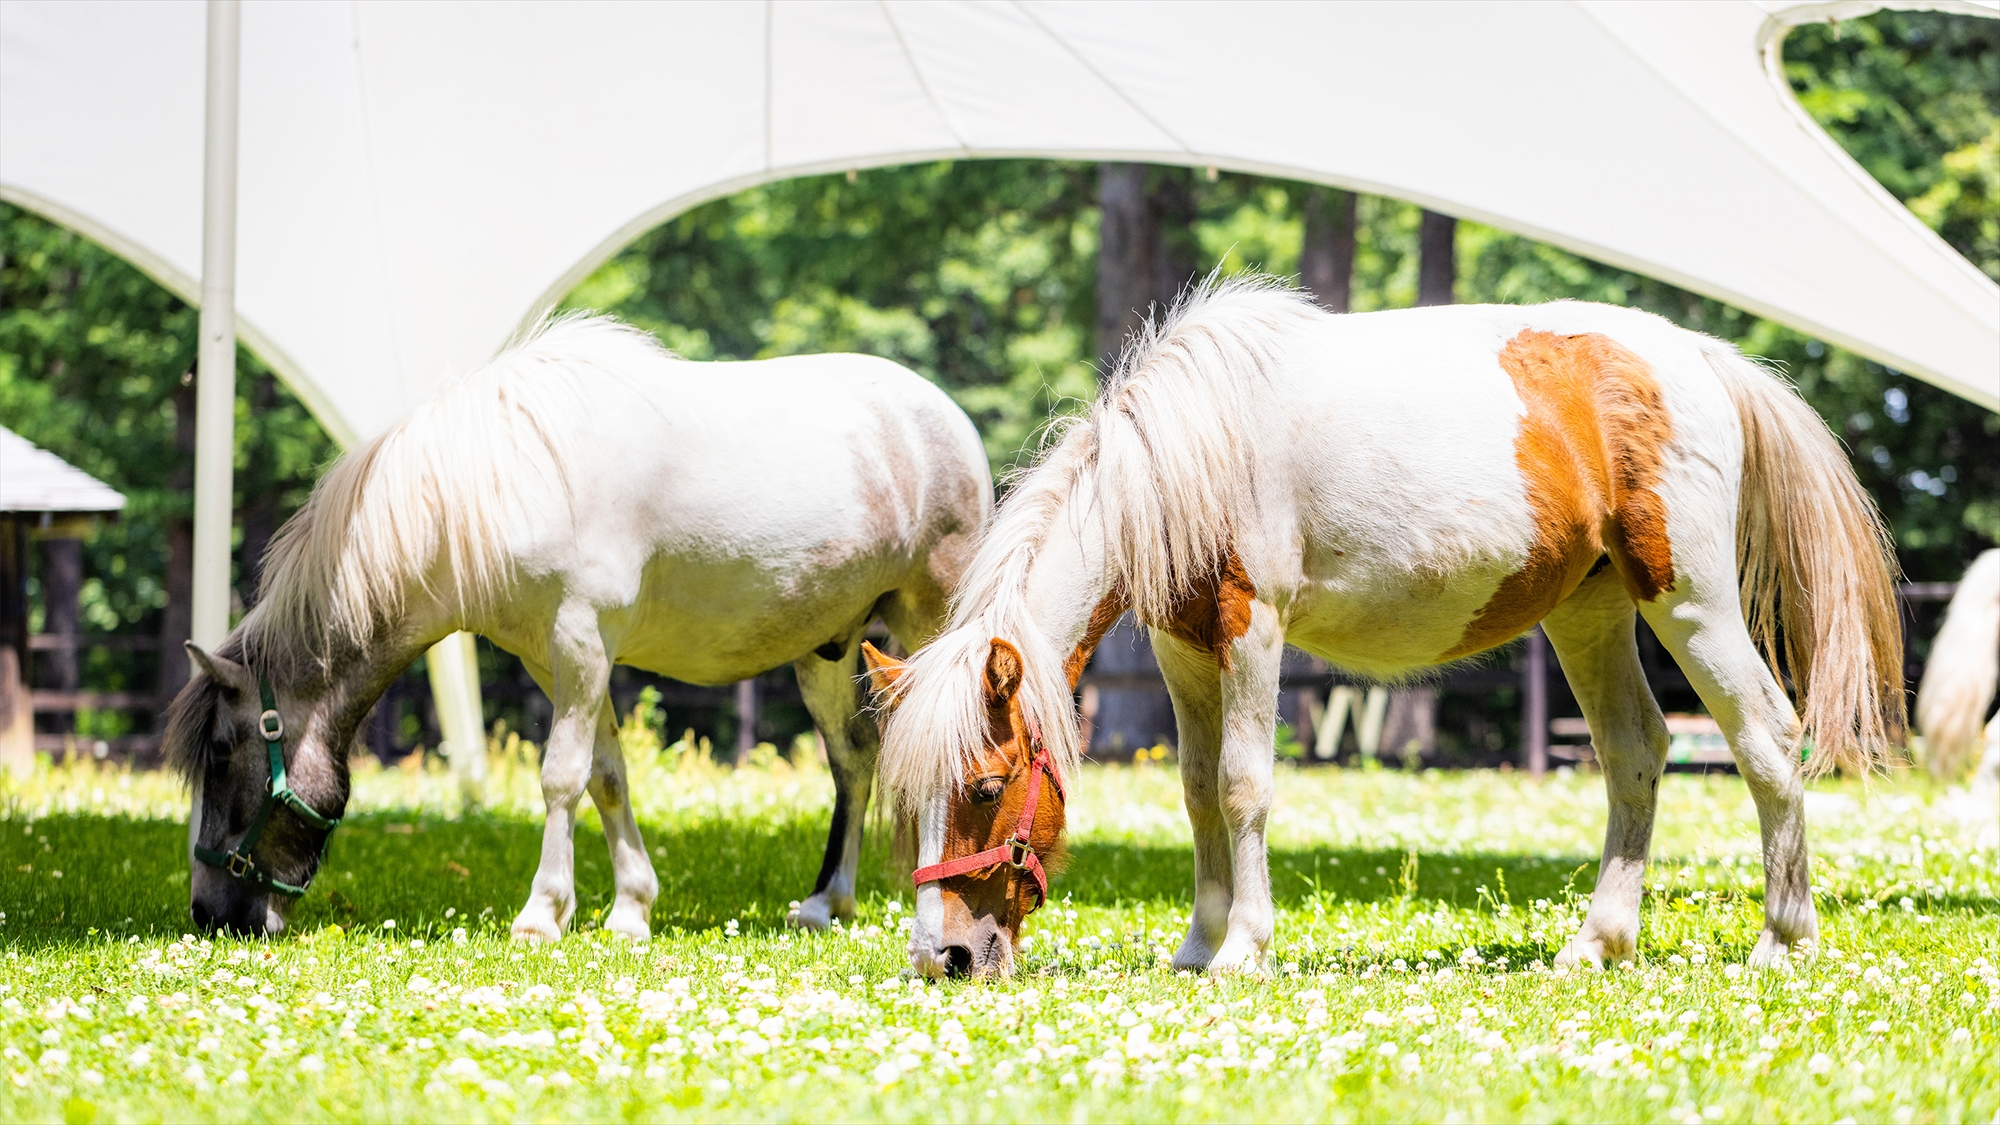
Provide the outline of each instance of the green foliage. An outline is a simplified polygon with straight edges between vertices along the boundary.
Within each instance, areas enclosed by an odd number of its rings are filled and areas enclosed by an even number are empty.
[[[12,206],[0,204],[0,423],[124,493],[129,504],[116,520],[106,522],[87,544],[81,610],[89,632],[155,632],[168,595],[165,585],[169,525],[191,518],[191,458],[176,446],[177,395],[191,408],[197,312],[121,259],[83,238]],[[268,498],[282,518],[304,502],[318,473],[336,452],[323,430],[253,354],[239,350],[235,468],[238,502]],[[97,653],[106,666],[85,670],[94,687],[123,687],[131,672],[128,654]]]
[[[1017,977],[983,984],[902,980],[911,890],[877,835],[864,856],[858,918],[828,935],[788,932],[782,915],[816,872],[831,786],[781,764],[728,772],[687,754],[636,773],[630,793],[660,879],[653,943],[638,947],[598,929],[613,888],[595,824],[580,829],[575,931],[555,947],[511,944],[506,925],[528,890],[541,841],[539,790],[525,761],[488,808],[462,812],[452,778],[420,768],[361,771],[348,818],[289,935],[267,943],[186,937],[185,795],[176,779],[76,764],[0,785],[0,1118],[51,1121],[87,1102],[101,1120],[1529,1120],[1986,1121],[2000,1102],[2000,951],[1993,856],[1944,796],[1900,781],[1815,786],[1815,880],[1824,940],[1817,959],[1765,974],[1740,969],[1762,923],[1760,850],[1753,812],[1736,777],[1666,777],[1636,966],[1559,976],[1549,961],[1582,921],[1606,811],[1596,776],[1282,769],[1270,834],[1276,958],[1268,980],[1175,974],[1168,961],[1186,929],[1191,861],[1177,772],[1157,765],[1088,769],[1074,792],[1072,864],[1053,881],[1054,902],[1029,919]]]
[[[2000,25],[1991,19],[1926,13],[1884,12],[1865,19],[1799,27],[1787,39],[1785,71],[1803,105],[1879,183],[1989,276],[2000,281],[2000,116]]]

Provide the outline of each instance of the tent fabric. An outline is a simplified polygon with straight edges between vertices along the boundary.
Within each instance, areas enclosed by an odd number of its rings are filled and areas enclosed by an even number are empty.
[[[745,187],[797,175],[944,158],[1021,156],[1146,161],[1256,172],[1395,196],[1555,244],[1744,307],[2000,410],[2000,289],[1915,220],[1806,117],[1773,67],[1787,26],[1877,9],[1874,3],[1241,4],[1124,5],[1046,1],[486,4],[250,1],[243,12],[238,310],[240,331],[344,444],[382,432],[447,375],[474,367],[631,238],[683,210]],[[0,195],[97,239],[191,300],[199,293],[204,6],[185,0],[79,5],[60,0],[0,0]],[[1994,15],[1996,4],[1936,0],[1918,5]]]

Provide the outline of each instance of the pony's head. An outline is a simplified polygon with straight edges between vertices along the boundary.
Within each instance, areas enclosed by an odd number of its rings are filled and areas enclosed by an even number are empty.
[[[263,679],[239,658],[243,652],[234,638],[223,647],[230,655],[210,654],[190,643],[186,650],[198,671],[171,703],[163,743],[169,764],[186,778],[193,792],[189,826],[191,917],[199,926],[249,936],[272,936],[283,930],[293,897],[309,883],[320,864],[327,838],[348,797],[348,776],[344,755],[329,752],[315,704]],[[274,774],[272,744],[279,746]]]
[[[907,676],[914,665],[887,657],[864,643],[863,652],[873,687],[886,712],[885,735],[909,749],[914,740],[925,741],[923,703],[934,718],[940,695],[955,695],[974,704],[975,742],[955,747],[949,731],[914,749],[936,761],[927,781],[911,785],[912,771],[906,768],[891,778],[906,808],[917,820],[917,904],[910,945],[913,969],[928,977],[1010,975],[1024,920],[1044,902],[1047,878],[1061,863],[1067,801],[1058,762],[1070,759],[1045,745],[1037,718],[1024,700],[1030,675],[1019,647],[997,636],[986,643],[982,661],[964,662],[958,673],[972,682],[933,686]],[[935,665],[924,672],[948,673]]]

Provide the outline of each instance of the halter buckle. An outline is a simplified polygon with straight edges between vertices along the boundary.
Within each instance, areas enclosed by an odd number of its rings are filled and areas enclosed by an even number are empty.
[[[248,876],[254,865],[252,859],[247,855],[239,851],[232,851],[227,858],[227,870],[234,877],[241,879]]]
[[[1008,861],[1011,866],[1018,870],[1026,869],[1028,861],[1034,854],[1029,841],[1024,838],[1017,836],[1007,842],[1009,856]]]
[[[276,742],[282,739],[284,732],[284,725],[282,717],[275,709],[267,709],[262,712],[259,718],[259,730],[266,742]]]

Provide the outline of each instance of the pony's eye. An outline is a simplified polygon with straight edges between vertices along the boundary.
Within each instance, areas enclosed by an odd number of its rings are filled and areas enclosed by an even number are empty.
[[[983,804],[997,803],[1004,791],[1005,779],[997,776],[978,779],[971,785],[973,800]]]

